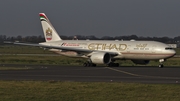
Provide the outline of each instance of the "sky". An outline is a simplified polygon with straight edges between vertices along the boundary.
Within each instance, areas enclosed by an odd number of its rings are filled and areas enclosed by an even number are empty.
[[[71,36],[78,35],[86,36],[93,35],[97,37],[108,36],[123,36],[134,35],[148,37],[146,36],[153,37],[165,37],[163,36],[172,37],[180,36],[180,0],[0,0],[0,35],[15,36],[19,35],[24,36],[43,35],[42,29],[39,17],[39,13],[45,13],[58,33],[61,35]]]

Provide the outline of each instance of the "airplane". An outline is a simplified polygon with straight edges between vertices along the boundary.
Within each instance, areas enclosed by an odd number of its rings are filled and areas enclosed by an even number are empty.
[[[58,34],[48,18],[45,14],[46,13],[39,13],[41,23],[46,42],[42,42],[38,44],[32,44],[15,42],[14,44],[19,45],[26,45],[40,47],[46,48],[50,51],[54,52],[58,54],[70,57],[78,57],[85,58],[88,60],[82,65],[85,66],[95,66],[98,64],[105,64],[110,67],[116,67],[120,65],[117,63],[113,63],[117,60],[131,60],[133,63],[145,65],[149,63],[149,61],[154,60],[159,60],[159,65],[158,67],[162,68],[163,66],[163,62],[169,58],[173,57],[176,53],[174,49],[167,45],[167,44],[155,41],[139,41],[133,40],[129,41],[107,40],[62,40],[60,36]]]

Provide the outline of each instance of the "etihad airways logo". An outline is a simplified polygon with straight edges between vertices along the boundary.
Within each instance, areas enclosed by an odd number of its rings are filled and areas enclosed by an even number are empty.
[[[46,40],[49,40],[49,42],[52,38],[52,29],[48,28],[47,30],[46,28]]]

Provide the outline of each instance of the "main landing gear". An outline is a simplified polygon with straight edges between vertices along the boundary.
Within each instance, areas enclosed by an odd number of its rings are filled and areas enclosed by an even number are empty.
[[[87,67],[97,67],[95,66],[97,65],[92,63],[88,61],[82,64],[84,65],[82,66]],[[119,67],[119,63],[114,63],[110,62],[112,63],[107,64],[108,67]]]
[[[87,67],[96,67],[96,64],[94,64],[91,62],[88,61],[82,64],[84,65],[82,66]]]
[[[91,60],[89,60],[84,63],[83,64],[84,67],[96,67],[96,64],[92,63]],[[109,62],[111,63],[107,64],[108,67],[119,67],[119,63]]]
[[[159,63],[160,61],[159,68],[163,68],[165,66],[163,65],[164,59],[161,59],[160,58]]]
[[[111,62],[106,66],[111,67],[119,67],[119,63],[115,63]]]

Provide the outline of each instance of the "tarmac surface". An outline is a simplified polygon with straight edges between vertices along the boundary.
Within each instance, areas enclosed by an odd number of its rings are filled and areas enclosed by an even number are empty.
[[[154,67],[144,67],[146,66],[138,67],[88,67],[68,66],[60,66],[40,65],[12,65],[8,64],[2,65],[1,63],[0,67],[6,67],[25,68],[25,69],[5,70],[0,70],[0,80],[31,80],[46,81],[50,80],[61,81],[65,81],[86,82],[121,82],[142,83],[162,83],[166,84],[173,83],[175,84],[180,83],[180,67],[166,67],[162,68]]]

